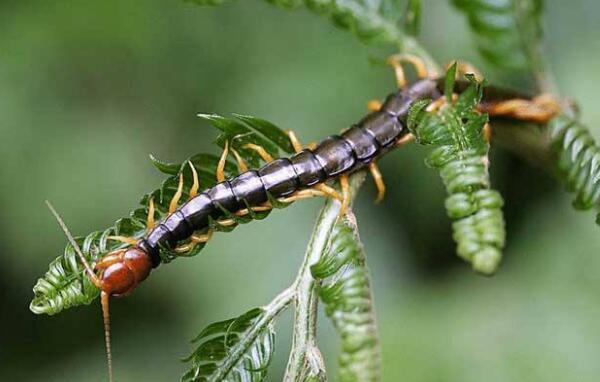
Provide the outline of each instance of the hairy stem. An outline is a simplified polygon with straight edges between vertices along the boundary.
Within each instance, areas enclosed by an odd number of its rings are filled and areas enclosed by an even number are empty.
[[[317,289],[318,284],[311,275],[310,266],[318,261],[325,250],[332,230],[339,217],[341,205],[337,200],[328,199],[321,211],[318,218],[302,264],[297,277],[292,287],[295,291],[295,300],[294,332],[291,352],[284,378],[285,382],[303,381],[309,378],[316,380],[326,380],[325,366],[316,342],[318,298]],[[353,200],[365,178],[364,172],[360,172],[351,176],[350,183],[350,199]]]

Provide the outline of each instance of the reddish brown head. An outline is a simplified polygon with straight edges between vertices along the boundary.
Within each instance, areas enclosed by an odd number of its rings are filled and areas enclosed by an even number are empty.
[[[103,269],[101,276],[102,289],[106,294],[119,297],[130,294],[140,282],[147,278],[152,268],[152,262],[150,256],[142,250],[134,247],[127,250],[110,259],[107,257],[97,264],[96,268]]]

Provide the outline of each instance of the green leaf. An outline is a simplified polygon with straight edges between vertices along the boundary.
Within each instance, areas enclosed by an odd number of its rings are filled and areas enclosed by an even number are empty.
[[[152,163],[157,169],[163,173],[170,175],[174,175],[177,174],[180,169],[180,165],[176,164],[168,163],[160,160],[153,155],[151,153],[149,156]]]
[[[380,381],[380,348],[369,274],[364,249],[358,235],[358,230],[352,219],[341,219],[334,227],[331,233],[328,245],[320,260],[311,267],[311,272],[316,279],[325,281],[319,288],[319,295],[325,306],[325,312],[331,319],[342,341],[340,355],[338,359],[340,381]]]
[[[505,235],[504,222],[501,208],[503,204],[502,198],[497,191],[490,189],[490,182],[488,170],[488,155],[489,145],[483,137],[482,130],[488,119],[487,115],[478,113],[475,109],[482,97],[482,84],[469,77],[470,85],[452,102],[454,70],[451,66],[446,76],[445,92],[448,103],[435,113],[427,113],[421,104],[409,113],[409,127],[420,144],[434,146],[425,163],[438,170],[448,194],[445,204],[448,216],[453,220],[453,237],[457,244],[457,254],[472,265],[476,271],[488,275],[495,272],[501,259],[501,251],[505,243]]]
[[[169,176],[159,188],[143,196],[140,201],[141,206],[133,210],[128,217],[117,220],[114,225],[103,231],[93,232],[86,236],[77,238],[77,242],[81,244],[83,254],[93,267],[97,261],[110,252],[127,247],[122,243],[112,240],[108,240],[108,236],[125,236],[139,239],[147,234],[146,223],[149,201],[153,199],[155,206],[155,219],[158,223],[167,217],[170,202],[177,190],[180,174],[183,178],[183,194],[179,202],[180,206],[189,199],[189,194],[193,179],[190,163],[193,165],[198,175],[201,191],[208,189],[216,183],[216,169],[220,157],[212,154],[201,153],[192,156],[181,163],[169,163],[150,156],[153,165]],[[67,245],[63,253],[50,263],[48,272],[38,280],[33,289],[34,297],[29,308],[36,314],[54,314],[71,307],[90,303],[99,296],[99,291],[88,279],[71,246]],[[259,156],[253,151],[241,148],[244,143],[253,143],[261,145],[275,158],[279,157],[280,147],[289,148],[282,140],[287,134],[267,121],[247,116],[240,120],[214,115],[204,117],[219,127],[222,132],[220,136],[221,141],[230,140],[232,147],[238,151],[245,161],[255,167],[263,163]],[[271,211],[251,212],[243,216],[234,215],[232,211],[226,213],[224,218],[233,220],[232,225],[223,225],[216,221],[211,221],[208,229],[219,232],[230,232],[238,225],[266,217]],[[204,244],[186,246],[190,241],[179,242],[180,247],[178,251],[167,248],[160,248],[161,261],[167,263],[176,258],[195,256],[203,249]],[[225,175],[229,178],[238,174],[237,166],[228,159],[225,164]],[[282,208],[290,205],[273,200],[272,204],[274,208]],[[249,127],[250,122],[261,127]],[[204,229],[197,234],[207,233]],[[239,134],[245,135],[241,140]]]
[[[454,89],[455,79],[456,81],[457,62],[454,62],[447,71],[445,78],[444,87],[444,94],[446,98],[447,102],[452,102],[452,96]]]
[[[503,68],[521,70],[538,70],[542,64],[539,55],[539,47],[542,34],[541,19],[543,4],[542,0],[453,0],[454,5],[465,13],[476,36],[479,49],[483,57],[491,63]]]
[[[274,346],[275,332],[273,327],[274,321],[282,311],[288,307],[294,296],[293,290],[289,289],[283,292],[265,307],[252,309],[237,317],[211,324],[204,329],[192,342],[197,344],[196,349],[183,361],[191,363],[190,369],[180,379],[185,382],[249,381],[256,382],[263,381],[266,376],[268,367],[274,352]]]
[[[263,381],[274,350],[274,341],[275,333],[271,323],[263,323],[265,312],[259,308],[255,308],[236,318],[213,324],[206,328],[194,341],[198,343],[198,348],[184,361],[191,361],[192,367],[182,376],[181,380],[186,382],[215,381]]]

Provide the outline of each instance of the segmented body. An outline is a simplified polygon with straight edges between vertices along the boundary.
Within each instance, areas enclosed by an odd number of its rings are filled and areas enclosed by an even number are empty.
[[[219,219],[232,212],[267,202],[269,197],[276,198],[284,197],[327,181],[333,178],[359,170],[389,150],[403,137],[408,133],[405,122],[410,107],[415,100],[429,97],[435,98],[439,97],[438,81],[426,79],[417,82],[408,88],[389,95],[379,110],[369,114],[355,125],[341,134],[328,137],[313,150],[306,149],[289,158],[277,159],[256,170],[249,170],[233,178],[222,182],[206,190],[189,201],[158,225],[144,238],[139,241],[138,248],[151,256],[154,267],[160,263],[159,251],[161,247],[174,248],[178,242],[188,238],[196,231],[202,230],[208,227],[211,219]]]

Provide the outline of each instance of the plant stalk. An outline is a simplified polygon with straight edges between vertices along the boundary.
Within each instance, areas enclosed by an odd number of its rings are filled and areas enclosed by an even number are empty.
[[[293,325],[294,329],[292,348],[283,381],[288,382],[304,381],[308,378],[320,381],[327,381],[324,362],[316,342],[318,307],[319,298],[317,292],[318,283],[312,276],[309,267],[320,259],[327,246],[331,232],[339,217],[341,205],[337,200],[328,199],[321,211],[317,220],[300,269],[296,279],[292,286],[295,291],[295,312]],[[350,200],[354,199],[365,178],[365,173],[361,171],[351,176],[350,181]]]

